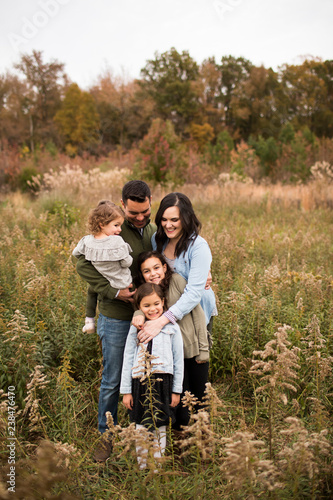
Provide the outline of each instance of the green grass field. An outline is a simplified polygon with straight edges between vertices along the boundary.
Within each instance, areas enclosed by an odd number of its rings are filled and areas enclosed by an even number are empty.
[[[333,249],[333,211],[325,206],[305,211],[302,204],[284,202],[282,187],[278,202],[269,196],[270,190],[261,198],[239,196],[225,189],[224,196],[211,196],[187,186],[180,190],[188,194],[203,225],[202,235],[208,240],[213,256],[213,287],[217,297],[219,314],[214,323],[210,370],[211,388],[208,392],[208,408],[193,419],[184,439],[179,444],[170,436],[168,451],[158,473],[154,475],[155,463],[145,473],[138,470],[125,408],[120,405],[120,428],[116,430],[116,446],[107,465],[95,465],[90,458],[99,437],[96,429],[98,392],[101,369],[101,353],[96,335],[83,335],[86,284],[77,275],[70,258],[72,249],[86,231],[85,225],[88,212],[100,198],[109,197],[119,203],[122,178],[118,176],[109,190],[104,185],[84,186],[69,182],[67,186],[52,187],[34,200],[18,193],[2,196],[0,207],[1,248],[0,259],[0,377],[2,393],[0,401],[0,498],[157,499],[257,499],[327,499],[333,496],[332,463]],[[15,476],[15,493],[9,490],[8,473]],[[155,190],[153,208],[155,214],[162,192]]]

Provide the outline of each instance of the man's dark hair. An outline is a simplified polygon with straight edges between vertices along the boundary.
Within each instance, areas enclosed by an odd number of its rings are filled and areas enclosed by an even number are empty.
[[[138,180],[133,180],[126,183],[123,188],[122,193],[122,199],[125,205],[128,199],[137,202],[142,203],[146,201],[146,197],[150,200],[151,196],[151,192],[149,187],[144,181]]]

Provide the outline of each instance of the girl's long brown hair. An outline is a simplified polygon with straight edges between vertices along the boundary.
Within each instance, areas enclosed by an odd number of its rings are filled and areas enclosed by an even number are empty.
[[[138,275],[136,283],[136,286],[140,286],[142,284],[146,283],[143,277],[141,270],[142,265],[147,259],[152,258],[156,258],[160,260],[162,267],[165,263],[166,267],[165,277],[160,285],[165,292],[169,287],[171,277],[173,272],[162,254],[156,251],[147,251],[139,254],[137,264],[138,262]]]
[[[162,301],[164,300],[163,310],[166,311],[167,309],[167,303],[163,288],[159,285],[147,282],[145,282],[145,283],[139,286],[134,295],[134,300],[136,308],[139,309],[140,307],[141,302],[145,297],[154,294],[155,292]]]

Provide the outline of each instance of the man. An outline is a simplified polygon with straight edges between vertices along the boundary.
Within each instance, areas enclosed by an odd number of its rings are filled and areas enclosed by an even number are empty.
[[[84,256],[79,256],[76,267],[78,273],[94,290],[98,295],[99,315],[97,329],[102,344],[103,362],[103,370],[100,390],[98,412],[98,429],[102,435],[107,429],[105,412],[110,411],[116,425],[120,383],[124,349],[133,313],[133,308],[131,302],[134,292],[129,289],[117,290],[111,287],[107,279],[102,276]],[[151,250],[151,238],[157,227],[150,223],[151,205],[151,193],[147,184],[143,181],[135,180],[127,183],[123,186],[121,203],[125,213],[125,220],[122,226],[121,237],[131,246],[133,261],[130,269],[134,280],[138,273],[137,264],[137,258],[141,252]],[[105,439],[95,451],[94,458],[96,462],[105,462],[111,453],[111,443]]]

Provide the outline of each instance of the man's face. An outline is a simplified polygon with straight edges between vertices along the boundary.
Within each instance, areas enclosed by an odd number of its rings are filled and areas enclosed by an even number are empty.
[[[125,214],[126,219],[134,225],[137,229],[143,228],[146,224],[151,214],[151,199],[146,197],[145,201],[141,203],[128,199],[125,204],[122,199],[121,201]]]

